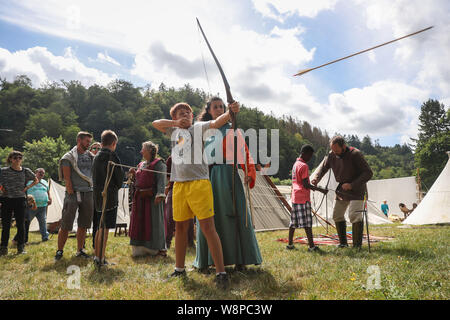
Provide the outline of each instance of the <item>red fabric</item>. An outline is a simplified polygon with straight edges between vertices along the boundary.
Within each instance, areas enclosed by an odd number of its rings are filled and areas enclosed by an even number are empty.
[[[129,235],[131,239],[142,241],[151,241],[151,236],[152,225],[151,220],[151,201],[154,197],[140,197],[139,192],[135,192],[133,199],[132,210],[130,221]],[[156,182],[156,178],[154,172],[144,171],[144,162],[141,162],[138,166],[136,173],[135,188],[142,189],[155,188]],[[160,159],[154,159],[145,169],[153,170],[157,162],[162,160]]]
[[[308,166],[300,156],[296,161],[293,167],[292,172],[292,193],[291,195],[292,203],[299,204],[303,204],[310,200],[310,189],[306,189],[303,185],[303,179],[309,179],[309,170]]]
[[[246,168],[247,166],[247,176],[253,178],[249,186],[252,189],[255,185],[256,179],[256,175],[255,164],[253,159],[250,154],[244,138],[242,135],[240,130],[237,130],[237,161],[241,168],[246,172]],[[223,153],[225,161],[229,162],[234,160],[234,141],[233,130],[228,130],[227,134],[224,138],[222,145],[223,145]],[[245,151],[246,166],[244,160],[244,149]]]

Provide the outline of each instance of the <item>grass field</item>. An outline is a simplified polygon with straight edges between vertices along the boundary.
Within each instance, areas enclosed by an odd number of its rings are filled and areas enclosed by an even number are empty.
[[[368,253],[366,243],[361,253],[350,249],[339,249],[329,246],[322,246],[323,254],[309,253],[304,245],[297,245],[298,251],[285,250],[285,244],[274,240],[281,237],[287,237],[287,231],[256,233],[264,260],[262,266],[251,266],[247,271],[231,273],[231,288],[224,292],[216,289],[213,282],[214,276],[198,273],[190,267],[195,257],[195,250],[189,250],[186,262],[188,273],[187,279],[167,279],[174,266],[174,247],[170,249],[168,257],[153,257],[132,259],[127,237],[111,237],[107,250],[107,257],[117,265],[98,271],[94,267],[92,261],[74,257],[76,246],[75,238],[69,238],[65,250],[63,259],[56,264],[53,260],[56,249],[56,235],[48,242],[41,243],[39,233],[30,233],[30,244],[26,247],[27,255],[16,255],[16,249],[11,247],[7,256],[0,257],[0,299],[7,299],[390,299],[450,299],[449,275],[449,252],[450,226],[436,226],[402,229],[395,226],[372,226],[370,234],[396,237],[391,241],[372,244],[372,253]],[[80,288],[68,289],[68,282],[74,285],[73,279],[76,274],[66,274],[71,265],[79,266],[80,273]],[[368,287],[376,277],[372,270],[379,270],[380,287],[376,290]],[[92,237],[87,239],[87,248],[91,248]],[[296,235],[303,235],[303,231],[297,231]],[[318,227],[314,232],[324,232]]]

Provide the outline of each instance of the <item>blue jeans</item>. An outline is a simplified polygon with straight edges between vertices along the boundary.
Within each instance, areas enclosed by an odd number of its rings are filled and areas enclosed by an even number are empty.
[[[37,210],[33,210],[29,209],[27,211],[27,220],[28,220],[30,224],[34,217],[36,217],[38,221],[39,225],[40,232],[42,237],[42,240],[47,239],[48,239],[49,235],[47,228],[46,217],[47,219],[47,206],[43,207],[38,207]]]

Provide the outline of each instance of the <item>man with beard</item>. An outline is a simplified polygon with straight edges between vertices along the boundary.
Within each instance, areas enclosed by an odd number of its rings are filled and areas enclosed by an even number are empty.
[[[337,135],[331,139],[330,144],[331,151],[325,158],[320,165],[316,174],[311,181],[315,187],[321,179],[331,167],[333,171],[336,180],[339,184],[336,191],[336,198],[334,203],[333,216],[338,234],[340,243],[338,247],[343,248],[348,247],[346,233],[345,211],[349,208],[349,217],[352,227],[353,247],[360,249],[362,244],[363,224],[362,212],[364,209],[364,197],[367,192],[367,183],[373,175],[372,171],[361,152],[355,148],[347,146],[343,137]]]
[[[77,145],[68,152],[61,158],[59,168],[59,179],[65,182],[66,191],[62,213],[61,229],[58,234],[58,249],[55,256],[55,261],[61,260],[63,254],[63,250],[70,231],[72,230],[77,210],[78,210],[77,229],[77,249],[76,257],[91,258],[83,249],[86,235],[86,230],[91,227],[93,215],[93,193],[92,168],[94,155],[88,150],[93,137],[89,132],[79,132],[77,136]]]

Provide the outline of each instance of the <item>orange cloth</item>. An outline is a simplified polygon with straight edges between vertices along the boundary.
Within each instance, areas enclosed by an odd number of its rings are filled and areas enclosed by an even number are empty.
[[[237,162],[246,173],[245,162],[247,167],[247,176],[252,178],[250,185],[249,183],[250,189],[254,187],[256,179],[256,173],[255,164],[253,159],[250,154],[244,138],[240,130],[237,130]],[[223,152],[224,158],[227,163],[230,162],[232,163],[234,160],[234,145],[233,130],[230,129],[224,138],[223,143]],[[245,157],[244,155],[244,149],[245,150]],[[244,157],[246,158],[244,162]]]

